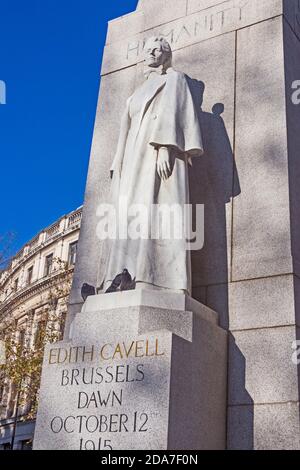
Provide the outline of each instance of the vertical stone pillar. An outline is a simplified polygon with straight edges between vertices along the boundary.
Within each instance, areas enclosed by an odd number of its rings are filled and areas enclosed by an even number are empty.
[[[295,24],[290,17],[278,16],[245,28],[237,32],[236,108],[235,127],[235,156],[240,180],[241,194],[233,203],[231,282],[229,286],[229,326],[231,333],[229,352],[229,385],[228,448],[281,449],[300,449],[299,422],[299,390],[297,365],[292,362],[292,344],[296,340],[299,321],[299,270],[298,266],[299,252],[299,177],[299,149],[300,109],[291,102],[292,81],[300,77],[300,55],[299,26],[294,30]],[[283,7],[291,6],[292,2],[283,2]]]

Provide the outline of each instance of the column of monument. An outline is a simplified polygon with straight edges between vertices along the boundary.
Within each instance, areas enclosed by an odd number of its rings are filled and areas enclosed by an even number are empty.
[[[300,144],[300,107],[292,102],[292,83],[300,78],[300,6],[298,0],[178,0],[146,0],[139,2],[136,11],[109,23],[101,73],[101,83],[85,198],[78,256],[64,341],[46,348],[35,442],[35,448],[130,449],[152,448],[185,449],[225,448],[234,449],[255,449],[300,448],[298,366],[292,362],[292,345],[298,334],[299,283],[298,272],[298,167],[297,154]],[[190,202],[204,205],[204,247],[191,253],[193,298],[167,289],[158,291],[142,289],[91,296],[83,305],[81,289],[84,282],[98,287],[106,254],[97,234],[99,219],[98,206],[108,200],[111,187],[110,171],[118,145],[120,130],[120,116],[126,108],[127,100],[145,82],[144,47],[147,38],[162,36],[167,40],[173,52],[172,69],[185,73],[199,122],[204,154],[193,158],[193,166],[189,168]],[[229,333],[228,357],[226,329]],[[225,411],[227,402],[227,430]]]

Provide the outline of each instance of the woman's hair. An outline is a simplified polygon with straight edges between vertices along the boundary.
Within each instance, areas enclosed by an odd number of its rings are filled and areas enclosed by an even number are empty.
[[[159,42],[163,51],[166,53],[166,60],[164,64],[164,70],[167,70],[172,64],[172,51],[171,47],[169,43],[164,36],[153,36],[149,38],[148,38],[146,42],[145,43],[145,47],[148,42]]]

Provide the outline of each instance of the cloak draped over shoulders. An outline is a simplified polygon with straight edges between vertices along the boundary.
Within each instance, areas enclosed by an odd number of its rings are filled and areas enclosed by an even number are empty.
[[[145,104],[144,115],[146,107],[149,106],[149,101],[153,100],[159,91],[161,94],[159,108],[156,114],[155,124],[153,127],[149,144],[156,148],[164,146],[174,148],[177,154],[186,155],[191,164],[191,157],[201,156],[204,152],[200,126],[192,95],[185,74],[169,68],[163,82],[158,84],[149,100]],[[122,116],[117,150],[110,171],[113,172],[121,173],[123,159],[129,130],[131,125],[130,110],[130,105],[133,95],[128,98],[125,111]]]
[[[127,101],[126,108],[122,118],[117,149],[111,169],[113,176],[111,191],[111,199],[119,215],[131,224],[136,223],[132,217],[123,210],[119,211],[121,201],[127,200],[128,208],[143,207],[143,215],[150,214],[162,207],[177,207],[184,208],[189,202],[188,161],[203,154],[202,137],[197,113],[186,75],[169,68],[166,73],[152,72],[150,77],[139,87]],[[128,236],[109,240],[109,247],[105,248],[106,260],[101,266],[100,283],[109,283],[126,267],[136,282],[169,289],[191,292],[190,254],[187,249],[185,236],[161,238],[148,237],[134,238]],[[170,147],[171,173],[168,179],[164,181],[159,178],[156,166],[159,147]],[[153,226],[146,229],[149,234]],[[177,226],[183,226],[180,221]]]
[[[156,147],[165,146],[174,147],[181,153],[185,153],[188,157],[201,156],[203,153],[203,145],[199,122],[191,92],[185,74],[173,70],[168,73],[165,86],[163,90],[160,105],[160,111],[158,112],[156,122],[151,135],[150,144]]]

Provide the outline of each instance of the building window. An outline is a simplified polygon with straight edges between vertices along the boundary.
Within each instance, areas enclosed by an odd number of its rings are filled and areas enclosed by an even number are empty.
[[[25,345],[25,329],[21,329],[19,333],[19,343],[21,350],[23,350]]]
[[[49,276],[51,274],[53,265],[53,254],[51,254],[47,256],[46,255],[45,262],[44,276]]]
[[[66,314],[67,316],[66,312],[64,312],[61,314],[60,323],[59,321],[60,336],[61,340],[63,339],[64,331],[66,320]]]
[[[7,417],[8,419],[12,417],[14,414],[16,401],[17,391],[15,384],[12,383],[11,385],[10,394],[7,411]]]
[[[27,284],[31,284],[33,275],[33,267],[32,265],[29,269],[28,267],[27,274]]]
[[[43,340],[46,326],[46,322],[43,320],[39,320],[41,321],[38,321],[36,329],[34,341],[34,345],[35,349],[36,349],[40,348],[43,344]]]
[[[14,281],[14,290],[15,292],[18,288],[19,282],[19,278],[16,278]]]
[[[68,263],[71,267],[71,265],[75,265],[76,260],[77,250],[78,241],[74,242],[69,245],[69,247]]]

